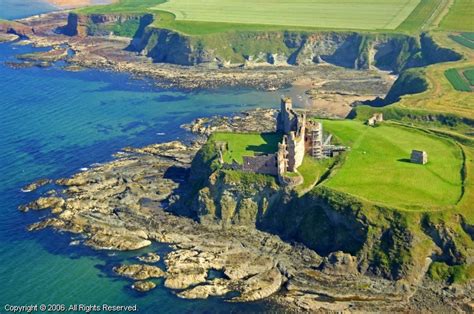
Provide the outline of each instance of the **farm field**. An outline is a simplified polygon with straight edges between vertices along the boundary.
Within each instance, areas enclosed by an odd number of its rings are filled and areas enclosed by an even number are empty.
[[[150,13],[149,8],[158,4],[165,2],[165,0],[119,0],[115,3],[107,5],[103,5],[91,6],[79,9],[78,11],[82,13],[104,13],[102,14],[111,13]]]
[[[459,35],[450,35],[449,37],[453,40],[462,45],[471,49],[474,49],[474,33],[463,33]]]
[[[474,67],[464,70],[463,73],[464,77],[466,78],[471,86],[474,86]]]
[[[355,0],[335,0],[330,2],[322,0],[296,0],[292,1],[280,0],[264,0],[260,1],[238,0],[170,0],[170,1],[157,5],[152,9],[173,13],[177,21],[191,21],[247,24],[292,26],[318,28],[377,30],[394,30],[412,13],[420,2],[420,0],[405,0],[401,1],[395,0],[367,0],[363,1]]]
[[[454,142],[420,131],[397,125],[386,124],[373,128],[365,125],[359,121],[342,121],[322,120],[324,129],[334,135],[351,148],[343,165],[323,184],[329,187],[381,204],[410,210],[425,209],[441,205],[447,206],[456,204],[461,194],[462,181],[461,177],[462,155],[461,151]],[[429,161],[426,165],[413,164],[409,162],[410,154],[412,149],[424,150],[428,153]]]
[[[234,160],[240,164],[243,162],[243,156],[253,156],[259,153],[272,153],[276,152],[278,148],[278,143],[282,140],[282,135],[278,133],[264,133],[260,134],[254,133],[224,133],[219,132],[212,135],[211,140],[226,142],[228,148],[223,157],[226,163],[230,163]]]
[[[441,22],[440,27],[441,30],[450,31],[461,31],[472,32],[474,29],[474,18],[473,20],[474,12],[474,1],[470,0],[455,0],[448,13]]]
[[[428,29],[433,21],[438,15],[438,10],[442,9],[443,1],[445,0],[421,0],[419,4],[407,18],[400,24],[396,30],[398,31],[411,33],[419,31]]]
[[[445,75],[446,77],[452,85],[457,91],[469,92],[472,90],[471,89],[468,82],[461,75],[457,69],[452,68],[445,71]]]

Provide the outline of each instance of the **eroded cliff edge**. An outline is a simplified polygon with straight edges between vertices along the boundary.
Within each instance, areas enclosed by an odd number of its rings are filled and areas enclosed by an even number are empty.
[[[424,35],[420,37],[398,34],[378,34],[368,33],[319,31],[315,32],[301,31],[234,31],[196,35],[187,35],[170,29],[162,28],[153,24],[156,20],[160,21],[160,15],[138,15],[88,14],[70,13],[67,24],[61,31],[70,36],[96,36],[112,34],[133,37],[129,49],[150,57],[156,62],[183,65],[232,66],[244,65],[248,66],[265,65],[307,65],[324,62],[355,69],[367,69],[373,66],[398,73],[407,68],[423,66],[434,63],[457,60],[460,56],[452,51],[438,47],[429,36]]]

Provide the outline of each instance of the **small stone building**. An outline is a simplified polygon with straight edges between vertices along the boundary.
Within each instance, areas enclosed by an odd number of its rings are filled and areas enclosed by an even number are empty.
[[[427,163],[428,161],[428,155],[425,151],[413,150],[412,149],[411,157],[410,159],[411,163],[421,164],[423,165]]]
[[[383,122],[383,114],[381,113],[374,113],[372,117],[367,120],[367,125],[371,126],[375,126],[378,123]]]

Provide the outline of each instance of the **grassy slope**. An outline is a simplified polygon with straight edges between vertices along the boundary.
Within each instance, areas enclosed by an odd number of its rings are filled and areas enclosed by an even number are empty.
[[[351,148],[343,167],[336,172],[325,184],[329,187],[378,203],[388,206],[409,209],[425,209],[431,207],[437,210],[440,206],[456,204],[461,194],[461,177],[460,172],[462,160],[459,148],[451,141],[443,140],[428,134],[418,131],[393,125],[384,125],[374,128],[368,127],[357,121],[323,121],[324,128],[336,136],[344,143],[348,144]],[[425,150],[429,154],[429,163],[424,166],[409,163],[411,149]]]
[[[317,183],[327,170],[331,164],[333,160],[332,159],[328,159],[320,161],[315,159],[310,156],[305,156],[302,165],[297,169],[299,173],[303,178],[303,183],[296,187],[296,191],[301,195],[308,191],[310,189]]]
[[[243,156],[253,156],[257,153],[274,153],[277,151],[278,145],[281,139],[281,135],[276,133],[265,133],[259,134],[245,133],[213,133],[211,140],[218,141],[227,142],[228,148],[224,155],[224,161],[230,163],[234,160],[241,164],[243,161]]]
[[[460,69],[467,68],[474,65],[474,51],[457,43],[448,37],[447,33],[437,32],[433,34],[434,39],[444,47],[449,47],[463,54],[466,59],[456,62],[450,62],[433,65],[426,67],[425,71],[429,84],[428,90],[420,94],[410,95],[402,97],[401,101],[392,106],[403,108],[420,109],[432,112],[453,114],[474,119],[474,93],[457,92],[443,73],[450,68]]]

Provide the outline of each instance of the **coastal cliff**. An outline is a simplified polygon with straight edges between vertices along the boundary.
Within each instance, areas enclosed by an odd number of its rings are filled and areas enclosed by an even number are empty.
[[[265,65],[279,66],[284,65],[309,65],[324,62],[353,69],[367,69],[374,67],[398,73],[408,68],[417,67],[439,62],[455,60],[459,57],[456,53],[444,48],[437,47],[435,42],[428,36],[423,34],[420,38],[399,34],[373,34],[369,33],[320,31],[316,32],[298,31],[236,31],[195,35],[186,35],[173,30],[154,26],[153,22],[161,17],[149,14],[141,15],[106,14],[88,14],[70,13],[66,26],[62,29],[63,33],[72,36],[92,36],[113,34],[132,38],[128,49],[150,57],[155,62],[182,65],[201,65],[225,67],[239,66],[243,65],[249,67]]]
[[[230,169],[220,162],[218,149],[213,141],[208,141],[198,152],[193,160],[189,180],[191,191],[172,207],[170,211],[178,211],[196,219],[203,225],[218,226],[226,229],[236,227],[252,227],[277,235],[290,242],[296,241],[312,249],[321,256],[327,256],[340,251],[352,256],[350,265],[341,266],[340,271],[348,271],[368,275],[373,275],[414,285],[418,284],[426,275],[434,278],[440,276],[447,282],[464,282],[469,275],[472,267],[470,259],[473,242],[468,239],[473,229],[455,214],[447,213],[440,217],[435,213],[423,211],[407,211],[370,202],[327,187],[322,182],[317,187],[302,195],[296,191],[278,185],[272,176],[242,172]],[[343,160],[331,171],[337,171]]]

